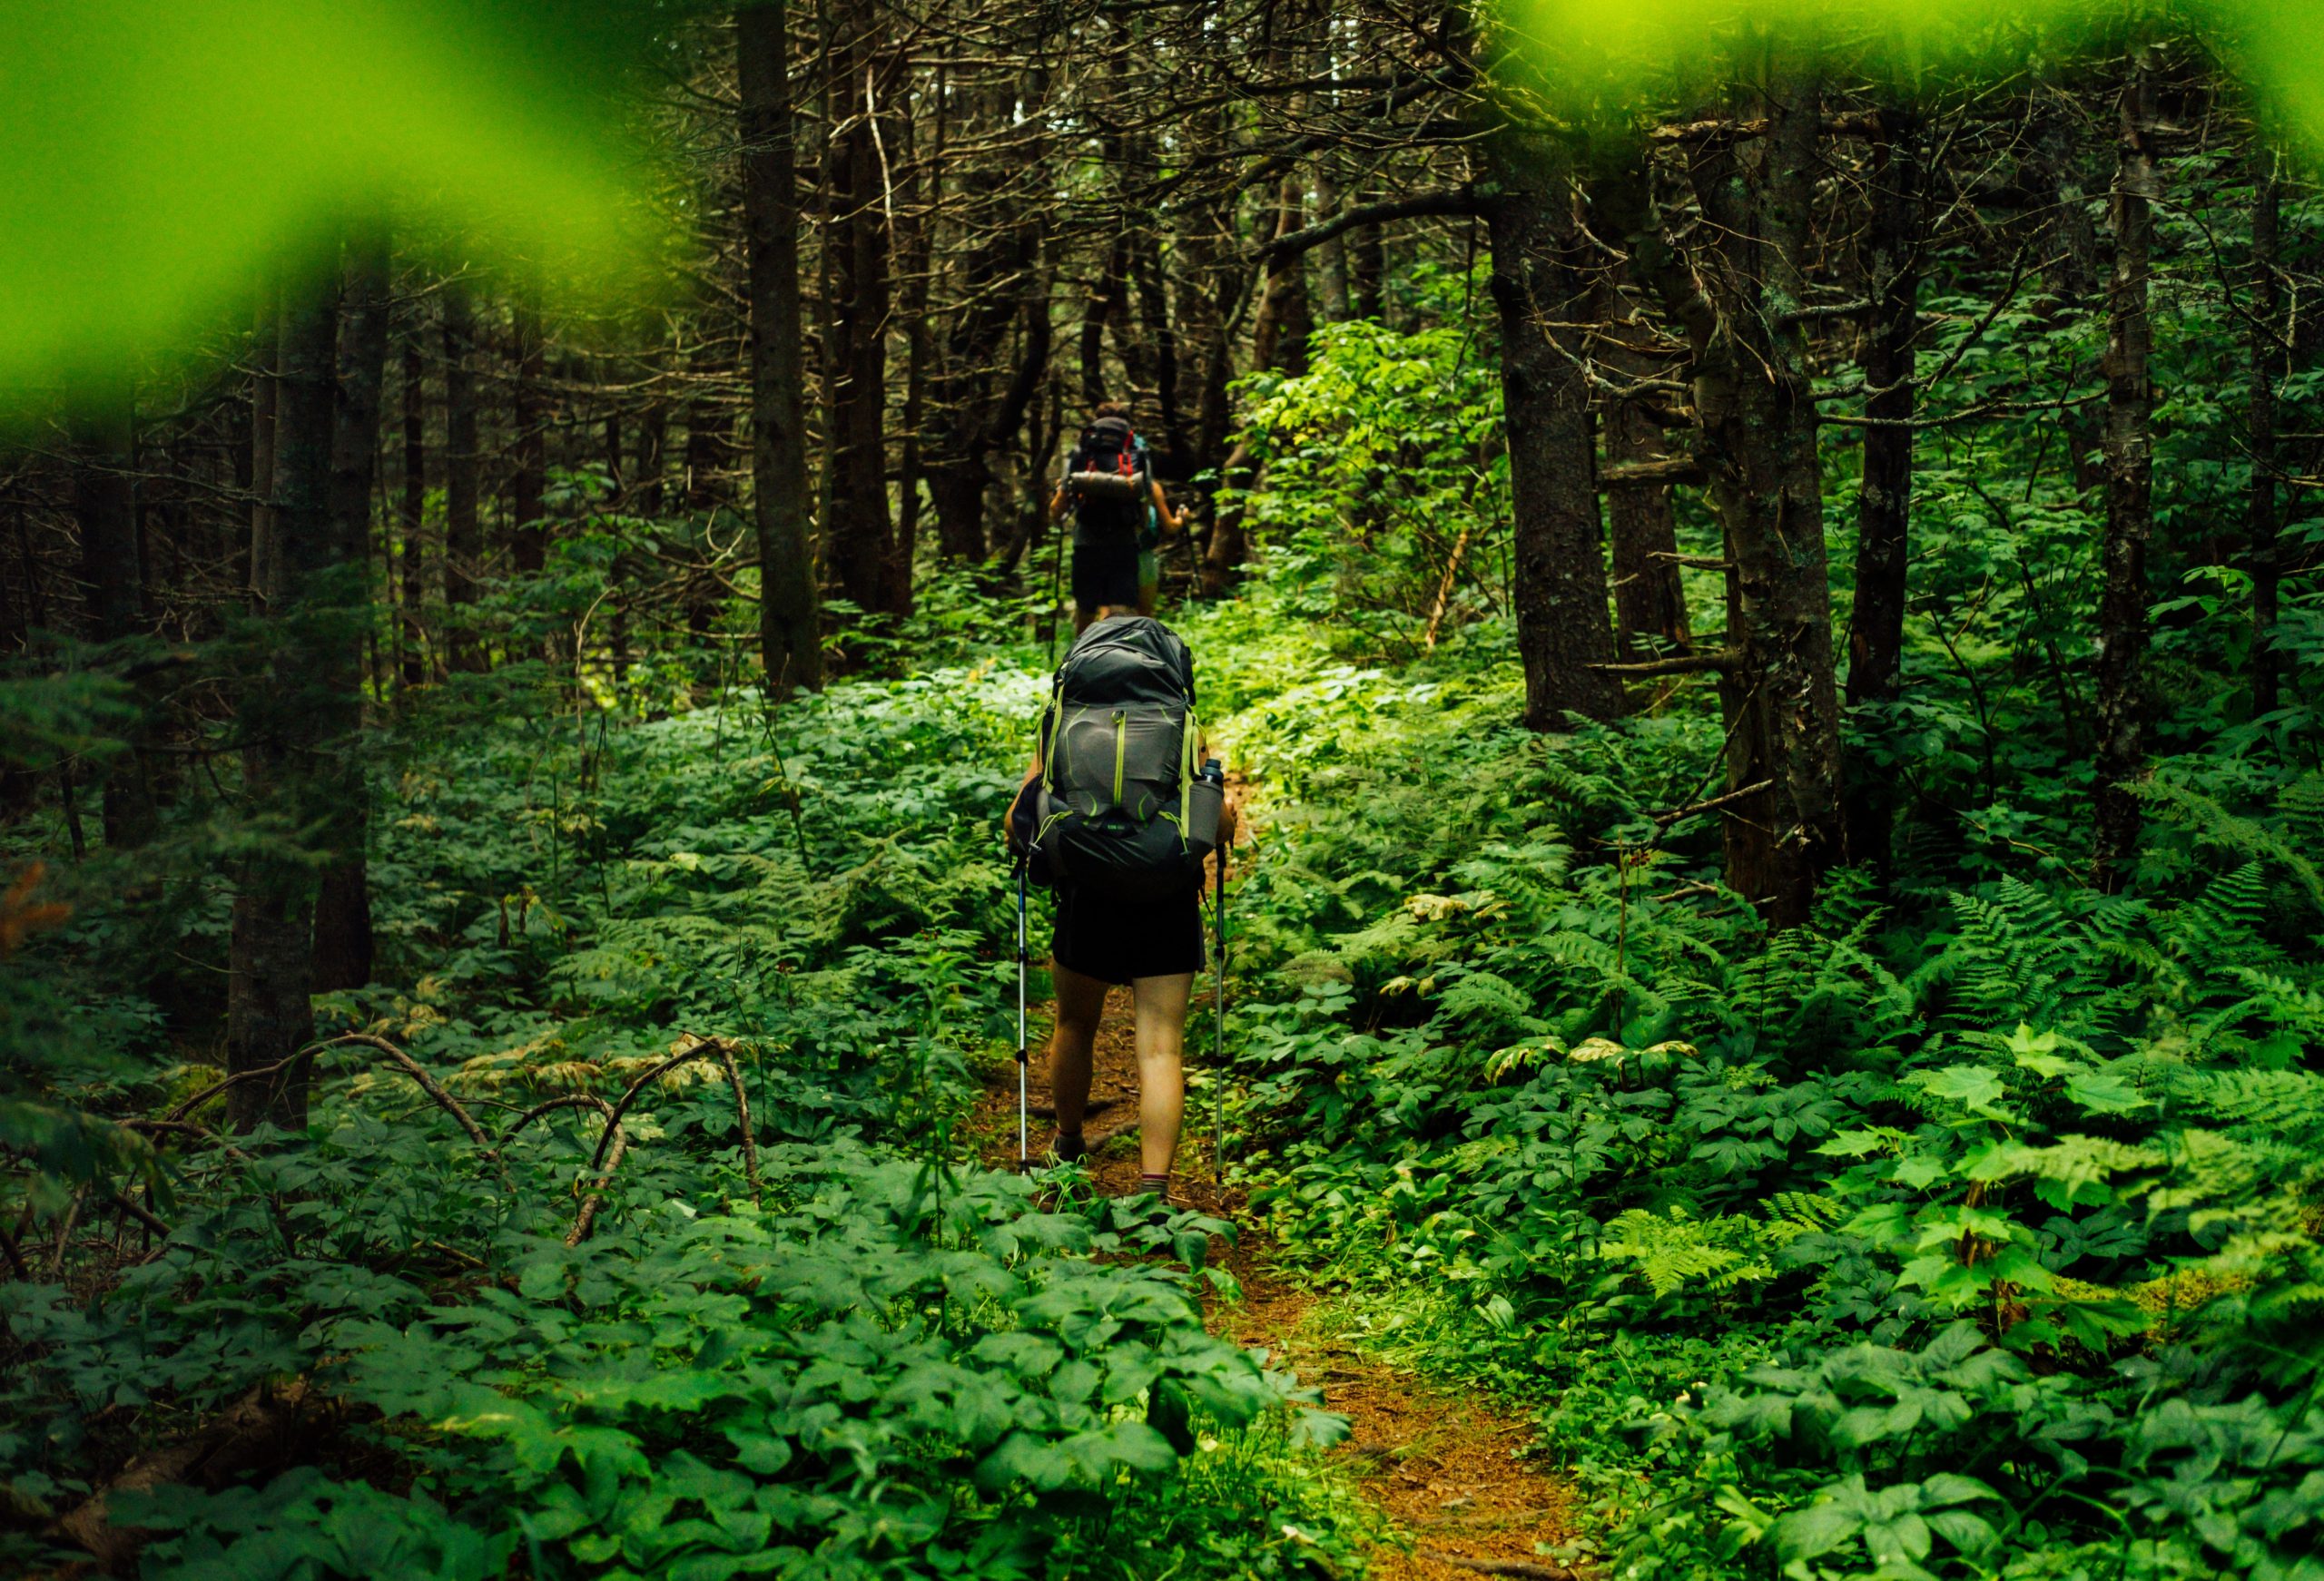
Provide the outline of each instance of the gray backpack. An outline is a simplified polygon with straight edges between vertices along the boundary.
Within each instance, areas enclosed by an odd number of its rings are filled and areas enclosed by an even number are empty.
[[[1021,833],[1031,879],[1131,902],[1163,899],[1200,886],[1203,861],[1216,842],[1221,790],[1198,773],[1193,665],[1187,644],[1156,619],[1118,615],[1095,624],[1077,640],[1059,666],[1040,723],[1041,781],[1028,802],[1032,826]]]

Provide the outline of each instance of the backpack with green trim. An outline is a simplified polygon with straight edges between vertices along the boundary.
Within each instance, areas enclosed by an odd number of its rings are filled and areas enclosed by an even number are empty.
[[[1128,614],[1097,622],[1077,640],[1059,665],[1040,723],[1041,779],[1027,801],[1031,825],[1023,837],[1032,879],[1132,902],[1163,899],[1200,885],[1203,863],[1216,838],[1215,808],[1206,820],[1196,817],[1197,731],[1192,656],[1184,641],[1152,618]]]

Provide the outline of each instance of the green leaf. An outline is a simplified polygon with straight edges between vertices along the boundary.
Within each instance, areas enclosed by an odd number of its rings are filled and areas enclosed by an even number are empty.
[[[1768,1532],[1780,1559],[1788,1562],[1813,1558],[1837,1547],[1857,1536],[1864,1525],[1861,1514],[1827,1499],[1778,1517]]]

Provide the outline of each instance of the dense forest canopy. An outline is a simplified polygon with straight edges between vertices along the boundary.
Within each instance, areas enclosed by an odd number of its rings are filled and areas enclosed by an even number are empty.
[[[12,226],[0,261],[0,1568],[164,1576],[2324,1576],[2324,206],[2314,176],[2324,105],[2308,7],[1395,5],[1379,1],[310,6],[106,1],[23,17],[1,113]],[[997,826],[1069,627],[1053,489],[1093,408],[1122,400],[1188,531],[1158,546],[1164,614],[1197,653],[1203,721],[1242,798],[1223,1004],[1194,1080],[1206,1130],[1177,1201],[1106,1194],[1104,1164],[1015,1174],[1017,897]],[[1377,1429],[1339,1368],[1379,1367],[1520,1419],[1558,1516],[1492,1547]]]

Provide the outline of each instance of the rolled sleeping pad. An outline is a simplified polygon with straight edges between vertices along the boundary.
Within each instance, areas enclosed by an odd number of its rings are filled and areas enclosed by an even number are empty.
[[[1143,474],[1121,474],[1117,472],[1082,471],[1069,475],[1068,486],[1076,495],[1087,497],[1129,500],[1138,497]]]

